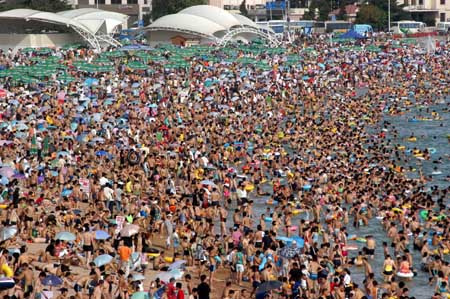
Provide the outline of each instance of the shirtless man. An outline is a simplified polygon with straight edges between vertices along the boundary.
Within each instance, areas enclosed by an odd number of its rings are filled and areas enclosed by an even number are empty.
[[[366,238],[367,242],[367,249],[366,254],[372,259],[374,259],[374,255],[375,251],[376,243],[375,239],[371,236],[367,236]]]
[[[86,264],[87,268],[88,266],[91,261],[92,255],[94,251],[94,247],[93,245],[94,241],[94,237],[92,233],[89,230],[89,226],[86,224],[84,227],[84,232],[82,233],[83,249],[86,255]]]
[[[23,271],[20,274],[17,278],[20,281],[24,281],[23,285],[25,285],[23,289],[26,297],[32,294],[33,290],[34,282],[34,275],[33,271],[26,262],[22,266]]]

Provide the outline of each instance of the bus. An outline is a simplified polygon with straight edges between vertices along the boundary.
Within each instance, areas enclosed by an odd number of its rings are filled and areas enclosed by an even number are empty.
[[[256,24],[261,25],[268,28],[272,29],[274,33],[279,34],[280,34],[284,33],[285,29],[285,26],[287,26],[286,21],[282,20],[272,20],[268,21],[262,21],[256,22]]]
[[[328,33],[336,32],[340,33],[344,33],[351,29],[352,27],[352,23],[347,21],[326,21],[325,24],[325,31]]]
[[[437,32],[440,34],[446,34],[450,33],[450,22],[438,22],[437,25]]]
[[[296,21],[291,21],[289,24],[290,30],[292,30],[295,32],[301,32],[307,35],[314,33],[314,30],[316,23],[314,20],[300,20]]]
[[[365,24],[356,24],[353,26],[353,30],[359,34],[366,37],[372,34],[373,32],[373,28],[371,25]]]
[[[414,34],[420,32],[424,32],[425,30],[426,24],[422,22],[414,21],[401,21],[397,22],[391,23],[391,27],[393,31],[393,33],[398,34]]]

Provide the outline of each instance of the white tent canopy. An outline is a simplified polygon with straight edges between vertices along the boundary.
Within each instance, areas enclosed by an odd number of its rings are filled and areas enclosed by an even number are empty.
[[[57,13],[45,12],[29,9],[16,9],[0,12],[0,19],[18,19],[26,21],[36,21],[46,23],[50,23],[70,27],[92,46],[99,49],[99,42],[102,41],[110,44],[117,45],[117,41],[114,40],[112,36],[117,30],[119,26],[127,22],[128,16],[123,14],[95,9],[85,8],[87,9],[82,9],[70,10]]]

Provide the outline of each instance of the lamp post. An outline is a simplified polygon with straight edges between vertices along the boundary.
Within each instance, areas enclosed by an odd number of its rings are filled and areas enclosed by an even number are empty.
[[[388,31],[390,34],[391,28],[391,23],[390,25],[391,21],[391,0],[388,0]]]

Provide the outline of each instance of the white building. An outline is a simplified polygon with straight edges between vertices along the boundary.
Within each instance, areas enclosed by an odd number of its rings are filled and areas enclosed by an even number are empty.
[[[68,4],[75,8],[94,8],[121,13],[130,16],[129,23],[130,26],[136,26],[136,21],[141,20],[143,15],[151,12],[151,0],[69,0]]]
[[[412,15],[414,19],[419,20],[424,20],[432,18],[435,22],[439,22],[450,21],[450,0],[397,0],[399,4],[405,5],[405,10],[409,11]]]

